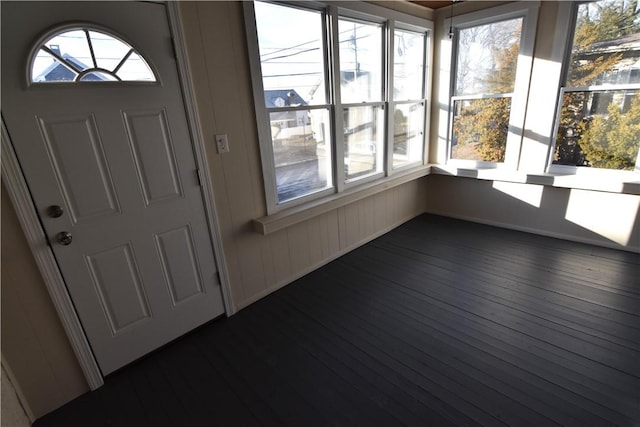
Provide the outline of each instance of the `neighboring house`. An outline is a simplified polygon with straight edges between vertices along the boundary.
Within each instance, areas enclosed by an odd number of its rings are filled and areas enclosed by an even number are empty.
[[[45,82],[50,81],[54,82],[71,81],[75,79],[76,73],[70,70],[59,61],[55,61],[37,76],[33,80],[37,82]],[[54,45],[50,47],[54,52],[80,70],[84,70],[90,68],[81,61],[66,53],[62,54],[57,46]],[[95,73],[91,73],[82,79],[86,81],[107,81],[107,79]]]
[[[588,166],[589,163],[579,144],[582,132],[579,125],[590,120],[595,116],[608,115],[608,106],[612,103],[618,105],[624,113],[630,108],[631,102],[636,95],[636,90],[612,90],[608,91],[598,90],[588,90],[584,92],[578,90],[577,94],[584,93],[583,97],[575,96],[570,107],[576,119],[573,126],[567,126],[564,130],[560,127],[560,133],[565,136],[558,141],[556,164]],[[621,56],[614,68],[600,74],[592,81],[590,85],[603,87],[619,85],[632,84],[640,82],[640,32],[592,43],[588,49],[578,55],[573,59],[579,63],[589,64],[597,60],[607,60],[613,56]]]
[[[285,90],[265,90],[265,103],[267,108],[277,108],[295,106],[304,106],[309,104],[293,89]],[[286,112],[271,113],[270,120],[273,128],[275,126],[279,129],[298,127],[310,124],[309,115],[307,111],[284,111]]]
[[[606,59],[614,55],[622,55],[616,67],[598,76],[595,85],[618,85],[636,83],[640,83],[640,32],[607,40],[600,41],[592,44],[589,49],[575,59],[579,60],[592,61],[600,57]],[[624,111],[628,110],[635,91],[630,91],[625,93],[601,92],[593,92],[586,102],[585,111],[586,115],[606,114],[610,102],[617,102]]]

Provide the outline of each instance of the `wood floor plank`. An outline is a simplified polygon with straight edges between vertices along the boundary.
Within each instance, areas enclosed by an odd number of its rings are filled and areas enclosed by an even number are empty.
[[[238,320],[234,317],[228,320],[227,324],[217,329],[215,337],[224,347],[223,355],[228,363],[234,367],[239,377],[250,383],[254,389],[286,425],[299,425],[320,426],[327,425],[329,421],[322,412],[315,409],[310,400],[304,393],[300,393],[287,381],[277,375],[269,364],[269,360],[262,356],[250,337],[245,337],[238,336],[236,331],[228,325]]]
[[[35,421],[35,427],[118,426],[322,426],[345,425],[388,426],[536,426],[640,426],[640,254],[636,254],[425,214],[324,266],[228,318],[211,322],[106,378],[104,386]]]
[[[405,425],[436,425],[440,426],[455,425],[438,414],[438,412],[419,402],[417,394],[413,394],[407,384],[399,380],[397,373],[372,359],[368,354],[344,339],[339,339],[305,312],[278,299],[273,299],[267,304],[261,305],[252,311],[260,322],[275,321],[279,331],[289,334],[292,339],[324,363],[341,378],[353,385],[361,393],[381,408],[391,413]]]
[[[518,310],[524,316],[531,316],[540,318],[542,322],[554,322],[558,324],[558,328],[570,328],[576,330],[578,334],[583,333],[597,336],[593,339],[596,343],[600,338],[607,347],[620,345],[629,347],[635,350],[640,350],[640,330],[626,325],[617,324],[613,332],[606,329],[600,334],[595,331],[584,326],[584,321],[588,322],[589,316],[576,311],[577,318],[576,322],[572,323],[551,317],[548,308],[553,305],[548,302],[555,293],[551,292],[536,290],[537,296],[524,301],[517,295],[513,295],[512,290],[513,286],[495,285],[495,279],[491,282],[491,277],[473,272],[454,272],[455,276],[446,272],[433,271],[434,269],[410,260],[411,254],[405,254],[399,250],[382,252],[374,251],[368,253],[360,252],[365,256],[370,258],[372,264],[381,263],[389,263],[393,265],[394,272],[400,271],[404,274],[413,276],[412,282],[418,282],[418,278],[428,273],[431,286],[446,290],[457,290],[461,295],[465,295],[471,298],[477,297],[505,307],[505,310]],[[390,272],[387,278],[391,277],[394,273]],[[570,303],[575,301],[569,300],[565,306]]]
[[[631,374],[640,377],[640,366],[636,363],[639,353],[616,346],[608,342],[604,343],[596,337],[565,328],[546,319],[527,316],[505,305],[495,304],[491,301],[441,283],[437,290],[434,285],[429,289],[430,293],[444,300],[452,300],[459,307],[493,322],[505,325],[510,325],[520,332],[530,336],[537,337],[553,345],[567,348],[574,353],[579,354],[585,353],[614,368]],[[370,267],[384,265],[386,266],[385,270],[378,269],[383,278],[388,281],[403,280],[407,283],[418,281],[425,276],[409,272],[401,268],[389,265],[382,258],[376,258],[368,262]]]
[[[555,375],[545,374],[546,368],[545,364],[538,364],[534,370],[528,367],[537,363],[527,353],[521,353],[519,357],[514,357],[488,336],[484,337],[476,333],[467,335],[463,329],[455,329],[457,319],[442,319],[441,327],[437,327],[438,319],[422,317],[422,311],[396,310],[398,304],[395,300],[385,306],[384,301],[394,297],[387,291],[382,298],[366,298],[376,312],[384,313],[382,328],[387,327],[395,331],[408,331],[415,330],[415,335],[409,340],[415,344],[430,337],[428,342],[424,342],[423,346],[432,346],[439,342],[453,349],[450,356],[462,360],[466,360],[473,366],[485,366],[484,371],[496,374],[502,371],[503,377],[508,379],[507,383],[514,385],[517,379],[522,379],[521,390],[534,391],[537,396],[551,397],[547,404],[555,405],[561,410],[567,405],[578,403],[573,413],[580,417],[586,417],[582,422],[592,421],[601,416],[606,420],[617,423],[626,422],[636,416],[640,416],[640,412],[626,407],[617,399],[609,399],[609,396],[573,383],[557,381]],[[363,300],[363,294],[356,295],[365,288],[342,280],[348,275],[343,273],[337,276],[332,273],[331,277],[340,277],[340,289],[344,291],[347,287],[356,299]],[[583,399],[574,399],[574,390],[578,390]],[[372,281],[368,280],[365,292],[369,293]],[[628,416],[617,416],[620,410],[628,412]],[[339,301],[348,301],[349,296],[341,295]],[[599,403],[608,402],[615,410]]]
[[[362,287],[353,281],[342,285],[360,294],[361,298],[373,300],[400,314],[409,314],[430,326],[449,333],[467,342],[478,341],[489,346],[507,357],[512,363],[522,366],[530,366],[537,375],[552,380],[566,379],[569,385],[582,385],[581,393],[596,393],[595,401],[606,401],[610,400],[616,404],[622,404],[635,390],[638,382],[630,380],[626,391],[620,386],[629,378],[617,371],[609,369],[603,373],[604,366],[591,362],[591,366],[584,366],[585,361],[566,351],[562,353],[557,349],[508,328],[486,322],[476,316],[454,309],[441,302],[416,292],[407,291],[389,293],[386,281],[370,277],[365,277],[360,280],[366,280],[366,287]],[[345,272],[337,271],[330,274],[344,276]],[[609,399],[620,393],[624,398]],[[350,265],[342,268],[356,268]],[[606,384],[603,379],[612,382]]]

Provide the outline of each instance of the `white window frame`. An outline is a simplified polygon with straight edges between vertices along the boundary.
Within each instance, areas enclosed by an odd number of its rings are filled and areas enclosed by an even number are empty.
[[[340,193],[347,189],[382,178],[387,170],[383,160],[383,166],[382,171],[376,171],[354,178],[346,179],[344,171],[344,154],[345,142],[343,128],[344,130],[344,110],[348,108],[367,107],[382,107],[385,116],[383,133],[387,130],[387,111],[386,94],[387,84],[386,68],[388,64],[388,52],[386,48],[387,35],[389,31],[387,20],[381,17],[342,7],[330,7],[331,26],[333,30],[332,47],[334,58],[333,67],[334,73],[333,77],[335,97],[334,101],[335,113],[334,117],[335,123],[335,131],[333,136],[340,151],[334,150],[336,168],[335,171],[337,192]],[[338,27],[338,20],[352,21],[382,26],[380,42],[382,44],[381,79],[380,96],[378,101],[367,101],[359,103],[343,103],[342,99],[340,79],[340,55]],[[385,136],[384,141],[384,148],[387,143]]]
[[[515,2],[454,17],[453,28],[454,33],[451,54],[450,82],[447,95],[448,103],[448,116],[446,134],[446,152],[445,161],[447,165],[464,168],[477,169],[503,169],[516,170],[518,166],[524,132],[524,128],[532,69],[539,4],[538,0],[530,2]],[[516,18],[523,18],[520,48],[514,85],[514,91],[509,94],[465,96],[454,96],[457,70],[457,42],[460,30],[503,21]],[[505,97],[511,96],[511,108],[504,162],[493,162],[456,159],[451,158],[453,125],[453,113],[454,101],[461,99],[471,99]],[[444,23],[446,27],[444,34],[448,32],[450,20],[445,18]]]
[[[421,165],[425,162],[428,148],[428,144],[423,143],[422,150],[421,161],[409,162],[396,168],[393,167],[394,132],[395,126],[395,115],[394,113],[396,105],[419,103],[423,105],[425,112],[425,119],[422,124],[422,130],[423,138],[428,138],[428,118],[430,114],[431,85],[426,85],[431,79],[423,79],[423,85],[419,98],[396,100],[393,99],[394,87],[394,64],[393,57],[390,57],[388,68],[389,76],[388,85],[388,116],[387,121],[388,125],[387,134],[387,171],[392,175]],[[424,35],[423,61],[425,75],[429,77],[431,67],[429,54],[432,50],[431,43],[432,37],[422,29],[405,23],[395,22],[391,22],[388,42],[390,52],[396,52],[395,45],[395,37],[390,36],[397,30]]]
[[[594,86],[578,87],[567,87],[567,81],[570,65],[579,7],[583,4],[591,1],[572,1],[569,29],[567,33],[566,45],[560,84],[556,106],[553,130],[549,147],[547,166],[547,172],[551,174],[566,175],[579,175],[589,178],[598,178],[615,180],[636,179],[640,173],[640,149],[637,156],[634,171],[626,170],[620,170],[568,165],[553,164],[553,156],[555,151],[564,95],[566,92],[591,92],[607,90],[623,91],[626,90],[636,90],[640,91],[640,83],[636,84],[615,85],[607,84]]]
[[[268,216],[295,206],[316,206],[324,200],[331,201],[343,193],[351,194],[358,191],[360,187],[364,190],[378,183],[384,184],[393,174],[408,173],[425,165],[427,161],[430,107],[429,102],[432,73],[431,60],[433,53],[433,23],[425,19],[409,15],[379,6],[361,2],[335,1],[325,3],[313,1],[297,2],[293,1],[273,2],[280,5],[326,12],[326,30],[323,34],[326,52],[325,59],[327,102],[332,121],[332,141],[333,187],[279,203],[275,177],[276,175],[268,112],[272,110],[265,107],[254,5],[252,1],[243,2],[256,117]],[[424,89],[421,95],[425,101],[423,143],[423,155],[421,160],[397,169],[393,169],[389,151],[393,143],[393,115],[389,113],[392,104],[392,83],[389,73],[393,60],[389,51],[393,43],[393,30],[397,26],[402,29],[425,33]],[[381,41],[383,45],[382,96],[380,101],[355,104],[341,104],[340,86],[338,22],[340,18],[369,22],[383,25]],[[345,107],[379,105],[384,109],[385,115],[384,125],[383,170],[349,180],[345,182],[344,161],[343,111]],[[305,110],[317,106],[304,106]]]

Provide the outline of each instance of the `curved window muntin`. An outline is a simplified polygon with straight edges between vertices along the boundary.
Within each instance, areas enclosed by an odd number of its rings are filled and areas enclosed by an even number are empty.
[[[93,85],[161,85],[161,79],[150,59],[114,30],[96,24],[84,23],[74,23],[58,26],[42,35],[33,46],[28,58],[26,73],[27,84],[31,86],[45,87],[61,85],[86,87],[87,83]],[[91,56],[88,61],[93,64],[82,69],[64,58],[64,54],[59,55],[46,44],[59,36],[72,32],[82,32],[89,48]],[[107,68],[98,66],[99,59],[93,49],[89,33],[96,33],[101,36],[105,36],[118,42],[128,50],[119,60],[115,66]],[[73,79],[59,80],[34,80],[39,74],[34,75],[34,67],[39,55],[44,54],[52,59],[50,64],[39,70],[40,74],[53,64],[58,64],[68,70],[75,75]],[[150,78],[144,79],[134,79],[116,75],[127,65],[127,61],[133,56],[141,62]],[[87,80],[87,75],[100,74],[105,78],[97,80]]]

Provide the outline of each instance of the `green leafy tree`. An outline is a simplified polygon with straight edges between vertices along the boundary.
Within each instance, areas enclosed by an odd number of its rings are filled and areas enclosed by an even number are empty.
[[[622,53],[612,53],[598,47],[597,43],[640,32],[640,24],[636,10],[637,0],[605,0],[582,5],[579,9],[567,82],[567,87],[584,87],[601,84],[605,75],[616,68],[623,57]],[[603,132],[604,123],[624,118],[624,115],[616,102],[606,107],[609,118],[597,116],[590,119],[588,108],[593,96],[588,92],[567,92],[564,96],[558,130],[554,159],[556,163],[619,169],[624,168],[620,162],[611,161],[612,153],[606,152],[604,145],[600,144],[600,149],[595,149],[594,141],[606,141],[600,137],[596,138],[589,136],[590,132]],[[627,151],[637,151],[638,141],[626,139],[625,142]],[[632,123],[634,118],[629,118],[618,123]],[[610,114],[615,111],[614,116]]]
[[[633,170],[638,153],[640,137],[640,97],[635,96],[628,111],[624,115],[616,103],[610,103],[608,107],[608,114],[604,116],[596,116],[587,124],[587,128],[580,141],[580,145],[592,167],[612,169]]]
[[[468,153],[457,157],[492,162],[504,162],[510,114],[511,98],[485,98],[466,101],[457,101],[464,103],[460,107],[459,112],[454,121],[454,128],[453,133],[457,142],[457,148],[460,153]],[[504,41],[497,46],[492,46],[492,57],[496,70],[484,83],[491,93],[508,93],[513,91],[520,43],[509,43]],[[507,34],[504,38],[519,39],[520,26],[511,34]]]

